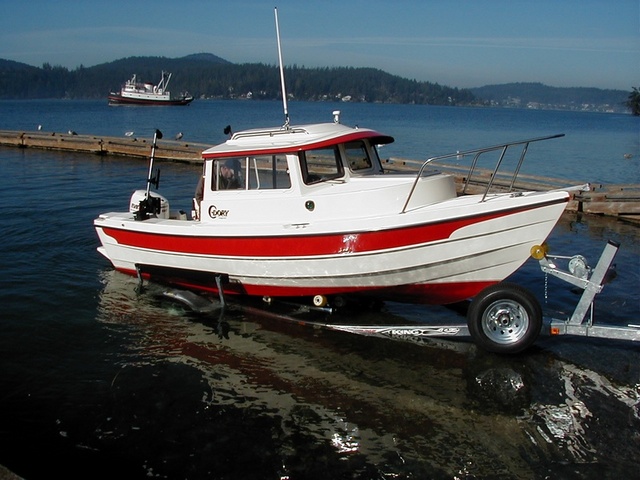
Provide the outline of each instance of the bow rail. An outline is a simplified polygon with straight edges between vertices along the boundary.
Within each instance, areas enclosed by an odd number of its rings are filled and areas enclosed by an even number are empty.
[[[563,137],[566,135],[564,134],[553,135],[506,143],[482,148],[456,152],[429,158],[422,164],[410,191],[401,213],[405,213],[413,194],[420,179],[423,175],[426,167],[433,162],[450,158],[462,158],[473,154],[473,158],[462,190],[462,194],[466,193],[467,188],[474,173],[479,159],[481,155],[489,152],[500,151],[500,155],[488,182],[484,193],[481,202],[484,202],[492,186],[507,151],[511,147],[522,146],[522,150],[515,170],[512,175],[508,191],[512,191],[530,144],[535,142]]]

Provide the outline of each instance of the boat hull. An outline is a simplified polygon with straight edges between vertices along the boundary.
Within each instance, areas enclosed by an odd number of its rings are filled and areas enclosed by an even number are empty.
[[[188,97],[176,99],[165,99],[143,98],[127,97],[117,94],[113,94],[108,96],[108,101],[110,105],[140,105],[163,106],[184,106],[189,104],[193,101],[193,97]]]
[[[218,226],[204,226],[192,221],[155,219],[136,221],[128,214],[104,214],[94,222],[103,246],[100,250],[118,270],[135,275],[139,269],[157,278],[191,288],[210,291],[216,291],[215,274],[223,275],[225,292],[240,294],[279,297],[322,295],[367,294],[422,303],[447,304],[470,298],[487,286],[502,280],[519,268],[529,258],[531,247],[544,241],[565,208],[567,196],[564,192],[548,192],[530,197],[497,199],[494,206],[488,207],[487,202],[460,206],[455,215],[436,208],[380,220],[376,228],[358,229],[358,221],[345,222],[354,228],[287,231],[260,229],[261,235],[246,234]]]

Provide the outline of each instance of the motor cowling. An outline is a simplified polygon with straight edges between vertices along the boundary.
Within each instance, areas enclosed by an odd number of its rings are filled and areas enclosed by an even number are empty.
[[[164,197],[156,192],[149,192],[149,199],[146,198],[146,190],[137,190],[131,195],[129,212],[133,214],[138,219],[143,220],[152,217],[164,219],[169,219],[170,215],[170,208],[168,200]]]

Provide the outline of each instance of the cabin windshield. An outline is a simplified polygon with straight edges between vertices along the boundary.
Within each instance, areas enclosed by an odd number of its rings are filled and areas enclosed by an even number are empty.
[[[344,169],[341,162],[340,153],[338,146],[331,146],[327,147],[305,151],[299,153],[300,162],[304,181],[307,184],[314,184],[320,182],[339,178],[344,176]]]
[[[344,147],[346,163],[351,171],[355,172],[358,171],[371,169],[372,165],[372,161],[369,155],[368,149],[366,145],[363,141],[347,142]]]
[[[286,156],[282,154],[273,155],[221,158],[213,161],[213,174],[211,178],[211,190],[238,190],[287,189],[291,188],[291,184]]]

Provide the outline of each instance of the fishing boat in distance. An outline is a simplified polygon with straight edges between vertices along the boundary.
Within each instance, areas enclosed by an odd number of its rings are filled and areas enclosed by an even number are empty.
[[[122,87],[120,92],[111,92],[108,97],[109,105],[187,105],[193,101],[193,96],[187,93],[182,93],[178,96],[172,97],[168,87],[172,74],[162,70],[162,77],[160,81],[157,85],[138,81],[136,73]]]
[[[291,298],[317,306],[340,305],[350,298],[403,301],[430,304],[449,304],[471,299],[469,328],[475,339],[493,351],[514,352],[527,348],[541,332],[541,307],[531,293],[517,285],[503,282],[534,253],[544,255],[543,243],[556,224],[570,199],[568,191],[516,191],[513,186],[530,145],[563,135],[553,135],[431,157],[413,172],[389,172],[378,153],[378,146],[394,142],[392,137],[376,130],[341,124],[338,110],[327,123],[290,125],[283,74],[281,70],[285,124],[231,133],[227,141],[204,151],[202,177],[193,202],[192,216],[172,211],[168,200],[157,192],[158,176],[153,174],[153,161],[159,130],[153,140],[146,189],[134,191],[127,211],[103,213],[93,222],[102,245],[98,249],[118,271],[200,292],[257,297],[265,299]],[[496,164],[491,179],[495,179],[507,153],[516,150],[518,161],[506,190],[497,190],[490,180],[483,192],[459,195],[453,177],[434,168],[439,160],[469,158],[471,165],[465,182],[470,183],[478,165],[494,152]]]

